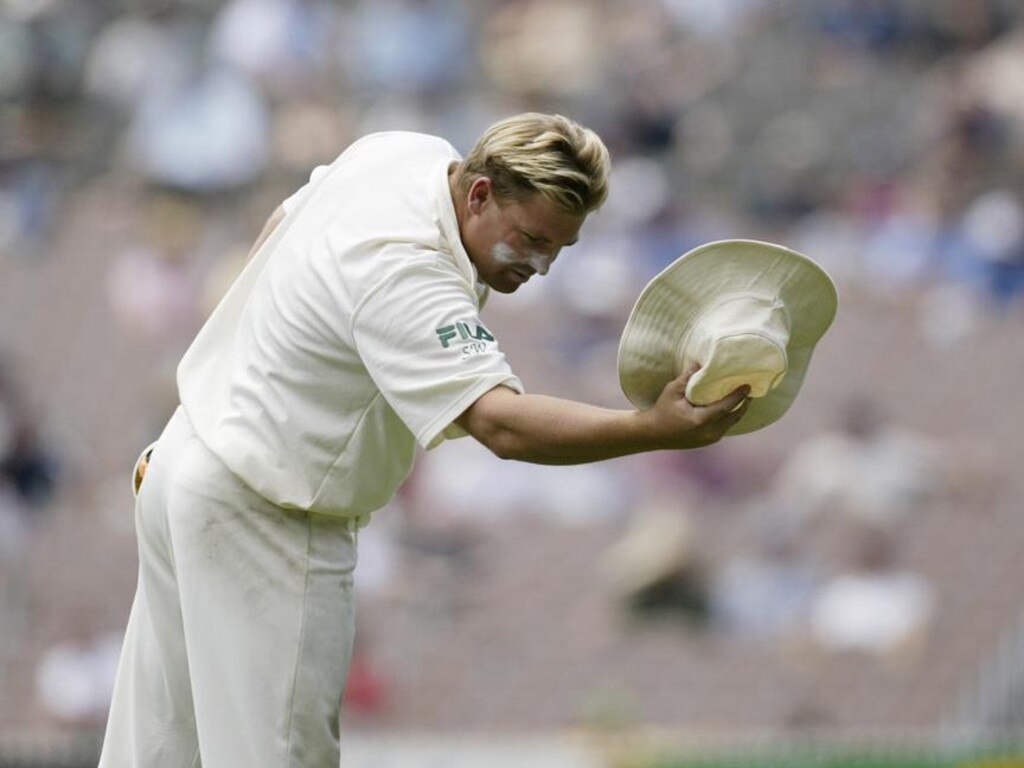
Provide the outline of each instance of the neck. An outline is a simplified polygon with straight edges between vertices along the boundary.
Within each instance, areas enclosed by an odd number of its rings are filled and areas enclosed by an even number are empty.
[[[458,186],[458,175],[459,165],[456,161],[449,165],[448,172],[448,187],[455,210],[458,224],[461,233],[464,222],[466,210],[466,202],[463,196],[459,191]]]

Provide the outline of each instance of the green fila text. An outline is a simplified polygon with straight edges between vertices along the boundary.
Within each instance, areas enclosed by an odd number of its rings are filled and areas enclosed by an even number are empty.
[[[435,331],[443,348],[448,348],[451,341],[457,337],[463,341],[494,341],[495,337],[482,324],[458,321],[452,325],[438,327]]]

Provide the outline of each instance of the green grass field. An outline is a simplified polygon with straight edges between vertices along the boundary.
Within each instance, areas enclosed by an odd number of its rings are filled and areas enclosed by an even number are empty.
[[[1024,749],[1005,749],[970,752],[930,753],[923,752],[830,750],[817,749],[812,752],[791,751],[784,754],[766,754],[659,760],[628,768],[1024,768]]]

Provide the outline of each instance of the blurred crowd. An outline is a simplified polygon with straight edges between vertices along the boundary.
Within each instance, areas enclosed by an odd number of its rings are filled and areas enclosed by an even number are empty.
[[[380,128],[411,128],[447,136],[463,151],[491,119],[520,109],[563,110],[597,129],[611,146],[616,162],[615,193],[587,249],[605,253],[606,282],[614,285],[616,261],[629,250],[627,271],[645,276],[693,242],[742,228],[786,233],[841,273],[899,286],[942,276],[966,282],[995,302],[1011,302],[1024,286],[1024,218],[1020,202],[1021,83],[1024,58],[1019,6],[1011,0],[840,0],[833,2],[738,0],[710,3],[693,0],[486,0],[383,0],[376,2],[309,0],[96,0],[9,0],[0,12],[0,129],[0,247],[11,254],[30,254],[58,230],[60,217],[77,192],[111,175],[142,181],[151,226],[139,248],[116,266],[111,291],[130,317],[139,314],[123,284],[137,282],[157,306],[151,326],[171,326],[197,287],[181,262],[193,261],[206,229],[219,226],[201,216],[211,200],[256,196],[261,213],[272,193],[295,187],[314,164],[331,159],[355,137]],[[594,312],[613,299],[610,288],[579,300]],[[228,234],[248,240],[250,228]]]
[[[169,370],[236,273],[264,218],[319,165],[364,133],[386,129],[419,130],[445,136],[463,153],[494,118],[525,110],[564,112],[599,131],[615,160],[610,200],[587,225],[581,242],[548,279],[508,301],[537,353],[518,368],[532,390],[557,389],[597,403],[615,403],[614,351],[624,314],[647,279],[690,246],[737,235],[778,241],[814,256],[850,291],[909,305],[923,342],[946,350],[970,340],[979,323],[1019,316],[1024,286],[1024,9],[1014,0],[477,0],[7,0],[0,5],[0,276],[43,268],[76,221],[116,234],[102,258],[104,302],[118,339],[157,351],[157,386],[139,420],[159,425],[174,403]],[[797,633],[826,649],[888,653],[923,636],[935,608],[935,592],[924,577],[900,565],[901,523],[944,478],[942,451],[924,437],[885,429],[870,404],[857,403],[837,432],[812,436],[770,477],[741,473],[726,452],[704,452],[682,459],[654,458],[556,474],[494,462],[471,446],[453,446],[426,461],[396,503],[402,514],[383,515],[366,533],[359,581],[368,597],[402,588],[402,556],[437,564],[432,599],[444,600],[446,580],[461,578],[478,524],[526,510],[571,524],[622,522],[626,533],[605,556],[610,594],[638,611],[679,610],[703,626],[773,641]],[[46,507],[60,479],[61,446],[41,439],[40,415],[18,405],[17,372],[0,366],[0,561],[13,574],[30,512]],[[116,643],[99,629],[73,646],[61,637],[39,663],[38,694],[57,719],[103,721],[103,687]],[[677,501],[682,495],[751,506],[751,539],[728,561],[701,563],[695,556],[694,520]],[[372,711],[387,701],[371,662],[358,652],[352,705]],[[19,339],[17,326],[0,329],[0,356]],[[812,523],[826,513],[845,521],[826,535]],[[823,563],[821,536],[845,543]],[[11,576],[0,589],[14,605],[19,581]],[[134,435],[88,435],[88,440],[143,440]]]

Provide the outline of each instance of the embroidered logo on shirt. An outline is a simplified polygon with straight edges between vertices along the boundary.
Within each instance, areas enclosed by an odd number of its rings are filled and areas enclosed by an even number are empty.
[[[455,324],[438,327],[435,331],[443,348],[449,348],[451,341],[457,337],[463,341],[473,341],[482,342],[495,341],[495,337],[481,324],[474,322],[472,330],[469,323],[458,320]]]

